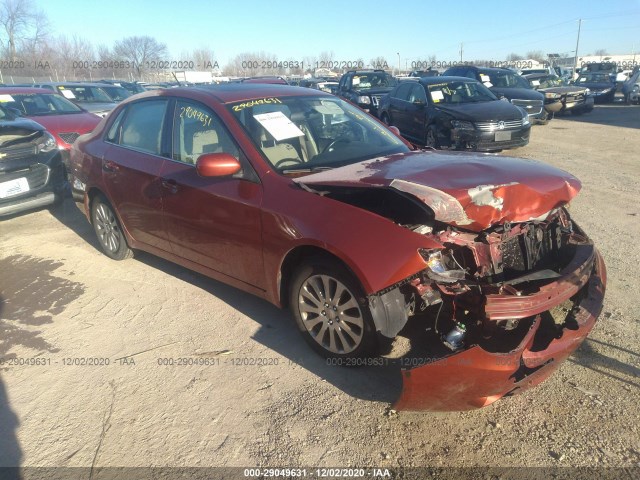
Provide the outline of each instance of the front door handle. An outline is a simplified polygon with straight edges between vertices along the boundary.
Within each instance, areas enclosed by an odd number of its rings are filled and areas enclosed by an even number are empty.
[[[173,179],[169,179],[163,178],[161,180],[161,184],[163,188],[167,190],[172,194],[174,194],[178,192],[178,186],[177,182]]]
[[[104,161],[102,167],[103,171],[112,173],[117,172],[120,168],[118,164],[114,162],[109,160],[110,161]]]

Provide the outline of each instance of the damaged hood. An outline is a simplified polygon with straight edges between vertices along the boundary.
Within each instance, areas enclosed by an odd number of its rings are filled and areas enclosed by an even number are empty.
[[[419,151],[376,158],[294,179],[298,183],[320,192],[323,186],[366,187],[391,188],[415,196],[432,209],[436,220],[477,232],[506,222],[521,222],[533,220],[543,220],[554,210],[568,203],[579,192],[581,185],[578,179],[568,173],[549,165],[528,159],[469,153],[444,153],[428,151]]]

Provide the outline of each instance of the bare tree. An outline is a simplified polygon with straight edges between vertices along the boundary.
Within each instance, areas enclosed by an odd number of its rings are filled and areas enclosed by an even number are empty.
[[[162,60],[163,56],[166,56],[168,51],[166,45],[149,36],[134,36],[128,37],[114,43],[113,54],[119,59],[129,61],[139,77],[148,67],[148,62]]]
[[[526,53],[526,55],[527,59],[531,59],[535,60],[539,62],[545,62],[546,58],[546,56],[542,51],[536,50],[538,51],[530,51]]]
[[[190,58],[194,63],[194,69],[199,70],[212,70],[218,68],[218,65],[215,56],[214,51],[209,48],[204,47],[194,49],[191,55],[190,54]]]
[[[520,55],[513,52],[506,56],[506,61],[516,61],[523,60],[523,57]]]
[[[12,60],[16,60],[21,41],[33,45],[38,45],[48,33],[48,22],[44,13],[36,8],[33,0],[0,0],[0,26],[1,40],[6,55]]]
[[[386,59],[382,56],[377,56],[379,57],[372,58],[370,61],[370,66],[375,69],[388,69],[390,68],[389,64]]]
[[[594,52],[594,54],[597,56],[604,56],[608,55],[608,53],[606,49],[599,49]]]

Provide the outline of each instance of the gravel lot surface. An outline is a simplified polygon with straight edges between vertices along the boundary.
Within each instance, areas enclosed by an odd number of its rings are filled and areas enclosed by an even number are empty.
[[[392,366],[351,369],[329,366],[303,343],[287,313],[263,301],[145,253],[120,263],[101,255],[92,228],[71,200],[52,213],[45,209],[0,221],[0,359],[0,465],[49,466],[403,466],[640,466],[640,341],[637,304],[640,290],[640,108],[614,104],[580,117],[565,116],[533,128],[530,146],[504,153],[541,160],[571,172],[583,181],[583,190],[571,205],[571,213],[603,252],[608,270],[608,286],[604,311],[589,339],[546,383],[519,396],[504,399],[482,410],[460,413],[396,413],[389,408],[401,389],[398,369]]]

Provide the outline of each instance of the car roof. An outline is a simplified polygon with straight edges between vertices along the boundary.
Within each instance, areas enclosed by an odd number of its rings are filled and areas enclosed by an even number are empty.
[[[105,83],[83,82],[38,82],[35,84],[40,85],[60,86],[69,87],[98,87],[102,88],[116,85],[110,85]]]
[[[546,72],[548,73],[534,73],[530,74],[522,75],[524,78],[528,80],[541,78],[548,77],[559,77],[555,74],[551,73]]]
[[[433,76],[429,77],[419,77],[419,82],[425,84],[435,84],[444,83],[452,81],[464,81],[477,82],[477,80],[468,77],[456,76]]]
[[[1,88],[0,93],[17,94],[45,94],[56,95],[60,96],[58,93],[48,89],[31,87],[16,87],[9,86]]]
[[[168,94],[174,94],[196,90],[208,93],[222,103],[230,103],[240,101],[271,97],[286,96],[316,96],[321,95],[329,97],[334,97],[327,93],[323,93],[319,91],[296,86],[273,84],[243,83],[228,83],[230,84],[206,85],[202,85],[191,87],[180,87],[168,90]]]

